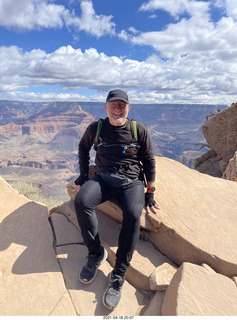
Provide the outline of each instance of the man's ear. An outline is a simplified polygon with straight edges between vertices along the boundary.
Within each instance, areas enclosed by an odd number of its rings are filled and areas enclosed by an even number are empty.
[[[104,106],[106,113],[107,111],[108,106],[106,102],[104,105]]]

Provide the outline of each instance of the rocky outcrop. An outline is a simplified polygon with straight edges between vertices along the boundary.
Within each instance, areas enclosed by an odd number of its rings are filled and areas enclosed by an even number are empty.
[[[232,181],[228,181],[202,174],[194,170],[190,169],[176,161],[162,157],[156,157],[156,166],[157,170],[156,179],[156,198],[162,208],[156,215],[152,214],[148,215],[143,211],[141,219],[141,227],[147,231],[146,237],[160,250],[175,263],[179,265],[185,262],[189,262],[199,264],[205,263],[211,266],[215,271],[227,276],[235,276],[237,273],[237,251],[230,243],[236,243],[237,213],[237,185]],[[98,206],[98,209],[118,220],[122,222],[122,213],[115,203],[107,202]],[[73,186],[70,182],[68,185],[69,194],[72,200],[74,196]],[[211,233],[212,238],[208,237]]]
[[[236,181],[237,183],[237,151],[236,151],[233,158],[231,159],[230,160],[223,174],[223,178],[229,180]]]
[[[112,313],[104,307],[101,301],[103,293],[107,286],[108,276],[114,264],[118,236],[122,219],[122,212],[116,203],[107,202],[97,207],[97,214],[99,222],[99,233],[104,245],[108,251],[108,259],[100,268],[94,282],[87,286],[78,281],[79,272],[85,262],[87,253],[76,218],[73,201],[74,196],[73,181],[68,184],[67,188],[70,196],[70,200],[51,210],[49,220],[45,207],[31,202],[18,194],[7,185],[5,181],[0,180],[0,191],[4,199],[12,199],[0,205],[1,228],[0,237],[1,268],[0,281],[5,285],[1,287],[0,305],[4,306],[2,315],[80,315],[84,316],[103,315],[115,316],[120,315],[132,316],[137,315],[176,315],[180,316],[205,315],[237,315],[236,300],[237,252],[236,248],[237,208],[237,186],[235,182],[204,175],[195,170],[190,169],[176,161],[161,157],[156,159],[157,174],[156,179],[157,190],[155,196],[161,207],[159,213],[147,215],[144,210],[141,219],[141,235],[129,268],[127,272],[121,300],[117,308]],[[11,283],[17,283],[16,287],[11,291]],[[22,291],[22,296],[19,300],[19,291]],[[34,309],[37,300],[37,309]]]
[[[222,176],[222,174],[220,170],[217,155],[212,149],[211,149],[199,157],[194,160],[194,168],[198,171],[202,173],[205,173],[214,177],[218,177],[221,178]]]
[[[0,211],[0,259],[1,263],[0,270],[0,316],[22,316],[77,315],[69,294],[65,287],[64,281],[59,264],[56,258],[53,243],[54,242],[52,231],[48,222],[48,209],[43,205],[35,203],[20,195],[13,189],[0,177],[0,190],[1,194]]]
[[[184,263],[175,274],[165,294],[162,306],[161,313],[164,316],[230,316],[237,315],[237,291],[235,283],[232,280],[217,273],[208,266],[204,265],[200,266],[188,263]]]
[[[236,181],[236,173],[233,168],[235,165],[232,163],[235,162],[234,155],[237,150],[237,103],[233,103],[231,106],[224,110],[212,115],[212,117],[205,122],[202,128],[202,132],[207,142],[207,145],[211,150],[206,153],[199,158],[196,159],[195,164],[195,169],[203,173],[206,173],[215,176],[222,177],[226,179]]]
[[[200,151],[188,150],[190,151],[185,151],[181,153],[181,155],[176,158],[176,161],[178,161],[183,164],[193,169],[194,167],[194,162],[197,157],[201,157],[203,154],[204,153]]]
[[[44,205],[30,201],[26,198],[20,195],[0,177],[0,189],[2,200],[0,204],[0,257],[1,261],[0,274],[0,316],[68,316],[79,315],[83,316],[122,315],[130,316],[139,315],[149,303],[153,295],[150,288],[149,281],[150,275],[157,265],[168,264],[172,262],[153,247],[151,243],[140,240],[133,260],[133,264],[128,271],[128,281],[124,283],[123,295],[118,308],[112,312],[105,308],[102,303],[102,297],[108,283],[108,275],[112,268],[117,243],[116,238],[119,232],[119,224],[108,216],[98,211],[98,215],[100,222],[100,232],[105,235],[103,241],[109,253],[109,259],[101,267],[94,282],[89,286],[82,284],[78,279],[79,273],[86,260],[87,251],[83,243],[81,235],[75,220],[75,214],[72,201],[67,202],[48,217],[48,210]],[[161,304],[164,292],[158,291],[157,300]],[[160,309],[155,312],[160,314]],[[160,278],[159,283],[163,283]]]

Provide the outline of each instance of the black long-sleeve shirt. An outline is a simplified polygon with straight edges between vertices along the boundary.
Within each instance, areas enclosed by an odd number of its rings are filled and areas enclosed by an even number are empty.
[[[155,162],[151,139],[148,130],[141,122],[137,122],[137,132],[139,148],[138,149],[134,146],[130,146],[132,141],[131,125],[131,121],[127,120],[125,124],[121,126],[114,126],[110,124],[108,117],[103,121],[103,123],[100,134],[101,139],[107,146],[98,145],[96,152],[95,164],[99,168],[106,168],[121,167],[120,172],[128,177],[133,179],[139,176],[140,172],[140,163],[142,164],[144,173],[146,177],[147,182],[151,182],[155,180]],[[89,172],[90,149],[92,148],[96,134],[98,121],[95,121],[89,125],[80,141],[78,151],[80,171],[82,176],[87,177]],[[80,182],[76,181],[75,184],[81,184]]]

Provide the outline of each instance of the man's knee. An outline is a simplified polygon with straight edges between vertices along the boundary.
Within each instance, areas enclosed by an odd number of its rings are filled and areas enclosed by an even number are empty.
[[[77,193],[75,199],[74,204],[75,202],[75,207],[78,208],[82,208],[90,206],[91,198],[89,193],[84,191],[85,190],[80,189]]]
[[[74,201],[74,203],[76,207],[80,206],[82,202],[82,198],[80,192],[80,190],[79,190],[76,195]]]
[[[134,206],[135,207],[126,210],[126,212],[124,212],[124,221],[125,219],[127,223],[131,225],[139,225],[140,223],[140,217],[142,212],[142,208]]]
[[[88,194],[81,192],[81,190],[80,189],[76,196],[74,201],[74,205],[76,214],[79,224],[84,223],[88,220],[86,219],[91,219],[95,214],[94,206],[90,204],[90,198],[88,195]]]
[[[74,204],[75,202],[75,207],[79,209],[94,209],[101,201],[102,195],[101,188],[98,182],[93,180],[90,180],[85,183],[77,193],[75,199]]]

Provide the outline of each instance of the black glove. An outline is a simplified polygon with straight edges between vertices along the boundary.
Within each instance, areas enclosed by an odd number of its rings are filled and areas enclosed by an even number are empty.
[[[150,193],[146,192],[145,195],[145,206],[148,207],[146,206],[150,207],[154,206],[156,203],[156,201],[154,199],[154,193]]]
[[[88,176],[87,174],[80,174],[80,176],[76,179],[74,183],[77,185],[78,185],[82,186],[88,179],[89,181]]]

